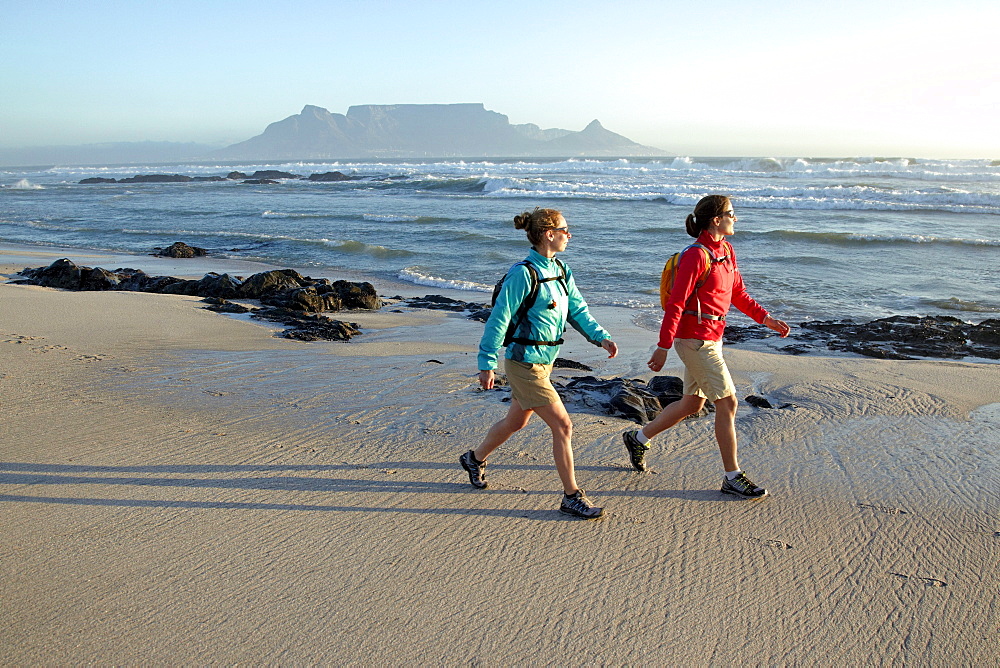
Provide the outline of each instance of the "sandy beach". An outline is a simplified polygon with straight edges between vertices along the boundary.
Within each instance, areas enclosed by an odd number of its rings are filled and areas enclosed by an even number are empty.
[[[76,293],[0,282],[0,518],[0,665],[86,664],[581,665],[997,665],[1000,636],[1000,365],[957,361],[890,361],[841,356],[789,356],[726,348],[740,398],[756,393],[787,409],[756,409],[742,402],[737,422],[743,465],[772,495],[755,502],[720,495],[721,466],[709,418],[687,421],[655,440],[647,475],[631,471],[619,435],[633,423],[570,403],[579,483],[606,512],[602,521],[576,521],[558,513],[559,491],[548,429],[537,419],[491,458],[490,490],[474,490],[456,461],[506,410],[503,392],[477,390],[476,349],[483,325],[452,313],[395,307],[333,316],[359,323],[364,333],[349,343],[305,343],[277,338],[277,327],[204,310],[198,298],[121,292]],[[571,331],[560,355],[594,366],[596,376],[644,378],[653,334],[634,325],[627,310],[603,307],[593,312],[622,348],[614,361]],[[140,267],[152,273],[199,277],[209,269],[254,273],[260,265],[131,257],[0,246],[0,279],[65,256],[85,266]],[[375,284],[381,295],[442,293],[413,285]],[[672,353],[663,374],[680,375],[679,361]]]

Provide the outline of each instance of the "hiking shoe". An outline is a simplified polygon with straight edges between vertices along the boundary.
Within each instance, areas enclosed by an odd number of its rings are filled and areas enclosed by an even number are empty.
[[[644,456],[649,447],[648,443],[644,445],[638,441],[636,437],[638,430],[631,430],[623,433],[622,437],[625,445],[628,451],[631,463],[634,469],[638,471],[643,472],[647,470],[644,460]]]
[[[723,484],[721,490],[724,493],[730,494],[750,499],[762,498],[767,495],[766,489],[758,486],[754,483],[741,472],[738,476],[731,480],[724,478]]]
[[[595,507],[586,496],[583,490],[579,489],[572,495],[564,495],[561,503],[560,512],[585,519],[595,519],[601,517],[603,513],[603,508]]]
[[[470,483],[475,487],[479,489],[483,489],[488,487],[485,474],[486,462],[477,460],[472,450],[470,450],[461,456],[459,461],[461,465],[469,474]]]

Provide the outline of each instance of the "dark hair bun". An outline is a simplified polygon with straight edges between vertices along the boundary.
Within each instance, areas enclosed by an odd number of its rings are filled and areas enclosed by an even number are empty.
[[[698,227],[696,220],[696,216],[693,214],[689,214],[686,219],[685,224],[686,230],[689,235],[696,238],[699,236],[701,231]]]

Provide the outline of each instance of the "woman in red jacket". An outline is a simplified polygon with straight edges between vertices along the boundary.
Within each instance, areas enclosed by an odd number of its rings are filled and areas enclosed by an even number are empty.
[[[653,371],[661,371],[672,346],[685,366],[683,398],[666,407],[642,429],[625,432],[623,438],[633,466],[637,471],[645,471],[644,455],[649,448],[650,439],[701,409],[707,399],[715,404],[715,431],[725,471],[721,492],[748,498],[760,498],[767,494],[766,490],[750,481],[739,467],[735,426],[737,403],[734,384],[722,355],[722,337],[727,313],[731,304],[754,320],[786,337],[790,328],[785,322],[772,318],[767,311],[747,294],[731,244],[724,238],[734,234],[734,225],[737,219],[728,196],[713,195],[702,198],[686,220],[686,230],[702,248],[691,246],[681,256],[670,297],[666,305],[657,347],[647,365]],[[699,286],[707,268],[709,274]]]

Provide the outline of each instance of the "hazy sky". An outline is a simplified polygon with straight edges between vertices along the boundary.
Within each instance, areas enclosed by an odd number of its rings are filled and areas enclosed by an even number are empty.
[[[636,141],[684,155],[1000,157],[1000,46],[1000,1],[996,0],[754,0],[392,1],[388,0],[198,1],[0,0],[0,147],[148,140],[231,144],[261,133],[268,124],[297,113],[308,103],[342,114],[356,104],[480,102],[516,122],[580,131],[593,119]]]

